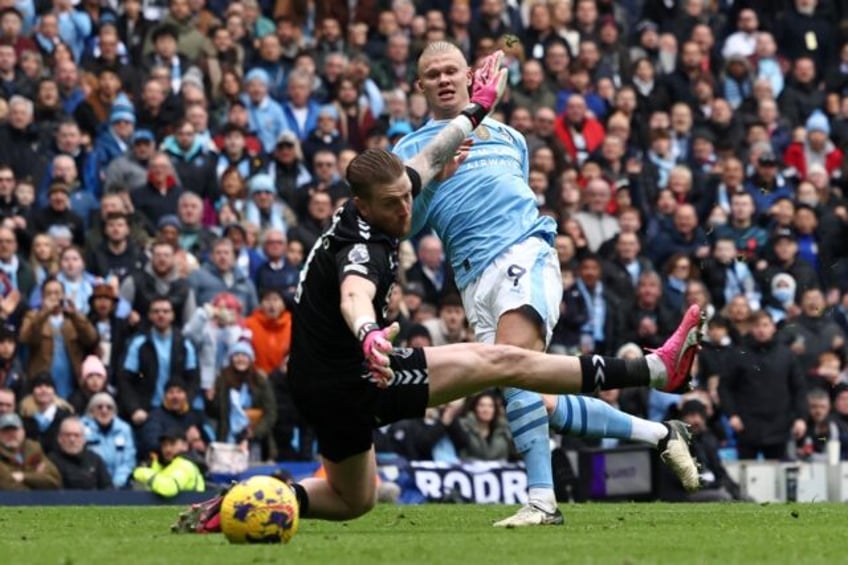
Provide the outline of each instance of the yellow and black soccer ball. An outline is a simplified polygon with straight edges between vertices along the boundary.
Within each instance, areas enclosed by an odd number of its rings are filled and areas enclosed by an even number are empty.
[[[223,500],[220,513],[222,532],[231,543],[288,543],[297,531],[299,523],[299,512],[298,503],[293,489],[284,482],[269,476],[254,476],[235,485],[228,491]]]

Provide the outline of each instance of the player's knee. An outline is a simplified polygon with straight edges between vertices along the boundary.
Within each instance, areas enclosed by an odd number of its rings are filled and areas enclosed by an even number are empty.
[[[480,361],[478,368],[486,374],[496,377],[499,384],[507,385],[512,384],[512,379],[519,375],[522,367],[526,360],[527,352],[519,347],[508,345],[496,345],[484,347],[479,351]]]
[[[376,489],[372,489],[367,493],[363,493],[363,495],[358,497],[354,500],[347,501],[350,514],[347,519],[354,519],[362,516],[368,513],[376,506],[377,500],[377,494]]]

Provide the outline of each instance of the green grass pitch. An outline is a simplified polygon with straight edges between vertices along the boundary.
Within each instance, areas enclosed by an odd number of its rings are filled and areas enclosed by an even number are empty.
[[[288,546],[232,546],[220,535],[174,535],[168,529],[179,509],[166,507],[108,508],[56,508],[12,507],[0,508],[0,563],[38,565],[168,563],[194,565],[268,563],[350,564],[460,563],[465,564],[508,564],[588,563],[611,564],[674,563],[792,563],[848,563],[848,506],[832,504],[730,504],[726,505],[616,504],[562,505],[566,518],[566,526],[507,530],[492,529],[490,522],[511,512],[513,507],[458,505],[380,506],[364,518],[346,523],[304,521],[295,539]]]

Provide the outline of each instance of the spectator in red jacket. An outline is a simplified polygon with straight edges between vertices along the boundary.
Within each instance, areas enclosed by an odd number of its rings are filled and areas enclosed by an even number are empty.
[[[576,163],[581,165],[591,153],[601,145],[605,135],[603,125],[596,119],[588,115],[586,102],[584,96],[577,94],[572,94],[568,99],[565,111],[556,121],[555,132],[557,137],[563,144],[571,160]]]
[[[830,177],[840,174],[842,167],[844,155],[841,149],[835,146],[830,137],[831,129],[827,116],[817,109],[810,116],[805,124],[806,132],[806,139],[802,142],[793,142],[787,149],[784,156],[784,160],[787,167],[794,167],[797,171],[799,178],[805,179],[810,166],[817,164],[823,165]]]

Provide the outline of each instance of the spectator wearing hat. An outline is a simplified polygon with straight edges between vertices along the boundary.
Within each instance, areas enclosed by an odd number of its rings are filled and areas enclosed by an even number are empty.
[[[389,126],[385,134],[388,140],[388,148],[389,150],[401,140],[406,135],[413,132],[412,125],[407,121],[396,121]],[[378,125],[375,130],[382,127]]]
[[[124,488],[136,464],[136,449],[131,426],[117,416],[117,406],[113,397],[104,391],[94,395],[89,401],[82,418],[82,423],[85,429],[85,439],[87,447],[102,459],[109,474],[114,488]]]
[[[121,416],[129,421],[137,430],[145,423],[152,409],[162,405],[166,384],[173,376],[183,380],[190,399],[195,399],[199,388],[199,371],[195,347],[174,324],[174,309],[170,297],[160,296],[150,301],[147,314],[150,324],[149,329],[133,337],[129,344],[122,368],[118,375],[118,391]]]
[[[217,155],[207,150],[203,142],[198,135],[193,124],[186,119],[182,119],[176,124],[173,134],[165,138],[160,149],[169,156],[177,176],[183,186],[188,187],[194,192],[211,201],[218,195],[218,189],[216,172],[217,162]]]
[[[784,156],[784,160],[787,167],[794,167],[800,179],[807,178],[809,167],[813,164],[820,164],[824,166],[828,175],[832,177],[841,175],[844,156],[842,150],[835,146],[830,139],[831,128],[827,116],[819,110],[815,110],[810,115],[805,124],[806,134],[804,141],[796,142],[789,145]]]
[[[27,439],[21,418],[17,414],[8,413],[0,416],[0,491],[52,490],[62,488],[61,475],[55,466],[45,455],[38,441]]]
[[[178,201],[184,190],[177,178],[170,159],[166,153],[159,152],[154,154],[150,160],[147,183],[142,187],[130,193],[134,209],[144,219],[149,233],[153,234],[160,218],[167,215],[176,215],[178,210]]]
[[[255,132],[261,142],[264,153],[272,153],[279,135],[284,131],[294,131],[295,127],[287,119],[281,106],[268,95],[270,79],[266,71],[256,68],[247,73],[245,80],[246,93],[242,98],[248,110],[249,122],[250,129]]]
[[[747,178],[744,184],[745,189],[754,197],[758,216],[767,215],[776,201],[781,198],[787,197],[792,198],[793,194],[792,187],[783,176],[780,171],[778,158],[772,150],[770,142],[762,142],[754,145],[751,149],[751,160],[754,165],[753,174]]]
[[[135,109],[122,94],[120,98],[116,98],[112,105],[106,129],[99,133],[96,138],[94,150],[95,160],[99,170],[105,170],[112,161],[125,153],[129,147],[136,122]]]
[[[769,282],[769,294],[764,304],[764,308],[771,316],[777,325],[781,327],[790,319],[796,316],[800,311],[795,302],[795,297],[797,293],[797,285],[795,279],[790,275],[786,273],[778,273]]]
[[[108,382],[115,383],[118,370],[125,354],[129,338],[140,322],[140,315],[132,312],[128,302],[119,297],[116,284],[96,283],[89,301],[90,305],[88,318],[97,331],[98,343],[94,352],[100,360],[106,367],[106,378]],[[123,311],[129,312],[128,316],[119,315],[119,302]],[[75,406],[77,413],[82,413],[83,405]]]
[[[766,268],[757,272],[761,287],[765,289],[772,288],[775,276],[781,273],[789,275],[795,283],[796,293],[792,297],[791,301],[794,305],[799,297],[809,288],[820,288],[819,276],[806,260],[799,258],[799,248],[795,232],[787,226],[774,231],[770,239],[772,256],[770,257]],[[787,300],[778,299],[778,303],[785,304]],[[767,304],[771,296],[767,294],[766,300]]]
[[[29,354],[27,372],[30,378],[44,371],[49,371],[56,381],[57,393],[66,400],[76,387],[79,380],[79,373],[85,352],[97,344],[97,331],[76,306],[74,301],[66,298],[65,288],[58,278],[47,278],[41,287],[40,309],[29,311],[24,318],[20,334],[20,342],[29,346]]]
[[[333,104],[324,104],[318,111],[317,123],[303,142],[303,152],[299,159],[301,165],[305,162],[309,167],[314,162],[316,152],[327,149],[337,155],[348,146],[339,131],[339,109]],[[280,194],[284,195],[294,188],[302,186],[313,179],[306,179],[303,173],[298,170],[298,176],[290,174],[291,179],[284,188],[288,191]],[[279,179],[276,186],[280,186]],[[310,175],[306,171],[306,176]]]
[[[277,193],[273,177],[268,174],[260,173],[251,178],[249,182],[250,197],[244,209],[245,220],[259,227],[261,231],[272,229],[281,230],[285,233],[288,229],[288,223],[296,220],[293,212],[283,202],[275,200]]]
[[[112,160],[106,169],[103,183],[106,192],[112,192],[133,191],[145,185],[147,181],[147,166],[156,149],[155,137],[152,131],[145,129],[139,129],[133,133],[128,150],[122,155]]]
[[[37,373],[28,380],[29,388],[29,394],[21,399],[19,412],[28,438],[38,441],[45,453],[49,453],[56,449],[58,432],[61,421],[73,414],[73,408],[67,401],[57,395],[53,379],[48,372]]]
[[[95,355],[89,355],[84,359],[80,373],[80,379],[79,388],[73,391],[68,400],[75,414],[84,414],[91,398],[96,394],[109,391],[109,377],[105,366],[99,358]]]
[[[221,441],[240,444],[246,449],[250,446],[261,447],[266,459],[274,459],[277,453],[270,433],[277,419],[277,407],[272,386],[266,375],[256,367],[254,350],[248,341],[239,341],[230,347],[227,356],[229,362],[216,379],[214,397],[208,405],[207,414],[217,421],[216,437]]]
[[[290,206],[295,200],[295,192],[313,181],[307,165],[312,161],[304,161],[304,153],[301,149],[300,141],[294,132],[284,131],[280,136],[268,167],[268,173],[274,180],[275,193]],[[327,127],[328,120],[326,118],[328,112],[327,107],[332,110],[331,114],[337,117],[338,113],[334,106],[325,106],[318,112],[318,128],[314,131],[318,131],[323,127]],[[334,118],[331,129],[334,134],[334,139],[340,143]],[[312,139],[311,135],[304,146]]]
[[[199,452],[205,451],[206,445],[211,437],[211,431],[206,424],[203,412],[192,407],[189,401],[186,385],[181,379],[173,378],[166,383],[162,404],[152,410],[148,419],[142,427],[138,436],[137,450],[142,459],[158,448],[158,439],[165,430],[177,428],[183,432],[191,450]]]
[[[65,418],[61,423],[58,435],[58,449],[50,453],[49,457],[59,471],[62,477],[63,488],[77,490],[104,490],[113,488],[113,481],[103,460],[98,454],[86,447],[86,438],[85,429],[81,421],[76,417]]]
[[[205,488],[205,483],[201,467],[203,463],[195,453],[191,452],[183,431],[178,428],[166,430],[160,435],[157,452],[152,455],[149,461],[135,468],[132,477],[137,483],[146,487],[152,492],[164,498],[172,498],[182,492],[203,492]]]
[[[250,330],[252,347],[255,354],[255,366],[267,375],[272,375],[276,371],[285,372],[285,367],[291,344],[291,329],[292,321],[291,312],[287,309],[283,294],[279,287],[265,287],[260,293],[260,301],[259,306],[245,321],[246,328]]]

